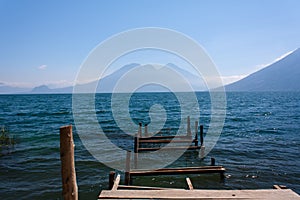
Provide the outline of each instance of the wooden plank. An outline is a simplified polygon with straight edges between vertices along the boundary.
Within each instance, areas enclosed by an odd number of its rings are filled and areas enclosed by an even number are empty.
[[[194,189],[191,181],[190,178],[187,177],[186,180],[189,190],[193,190]]]
[[[167,135],[165,136],[156,136],[148,137],[144,137],[138,138],[142,141],[144,140],[159,139],[171,139],[169,138],[173,139],[171,138],[178,139],[183,139],[190,138],[190,137],[185,135],[183,136],[181,135],[177,136],[171,135]]]
[[[117,177],[114,182],[113,186],[111,190],[117,190],[120,182],[120,174],[118,174]]]
[[[273,189],[278,189],[279,190],[283,189],[287,189],[287,187],[283,185],[273,185]]]
[[[191,143],[195,142],[195,138],[194,140],[188,140],[190,139],[186,140],[180,140],[172,139],[174,140],[166,139],[156,139],[150,140],[150,139],[148,140],[140,140],[139,143],[171,143],[169,142],[178,143]]]
[[[159,171],[172,170],[181,170],[179,169],[183,170],[196,169],[218,169],[222,168],[226,169],[222,166],[200,166],[196,167],[185,167],[181,168],[183,167],[178,168],[180,167],[176,168],[165,168],[152,170],[152,171]],[[134,170],[132,171],[151,171],[151,170],[152,169],[136,169]]]
[[[119,185],[118,189],[129,189],[144,190],[183,190],[185,189],[170,188],[154,187],[145,186],[141,186],[125,185]]]
[[[270,200],[268,199],[277,200],[289,199],[292,200],[299,200],[299,195],[291,190],[290,189],[282,190],[271,189],[267,190],[262,190],[127,190],[107,191],[103,190],[98,197],[101,199],[207,199],[205,200],[212,199],[221,199],[225,200],[240,199],[253,199]]]
[[[221,169],[213,168],[211,169],[181,169],[173,170],[167,169],[159,171],[132,171],[130,172],[130,176],[145,176],[162,175],[169,175],[186,174],[197,174],[214,173],[223,173],[225,172],[225,168],[219,168]]]
[[[199,146],[191,146],[187,147],[181,146],[179,147],[148,147],[138,148],[138,152],[146,151],[150,151],[165,150],[186,150],[184,149],[189,150],[196,150],[202,148]]]

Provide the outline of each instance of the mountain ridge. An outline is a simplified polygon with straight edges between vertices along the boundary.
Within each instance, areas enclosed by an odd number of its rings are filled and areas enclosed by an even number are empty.
[[[300,47],[285,57],[273,63],[262,69],[255,72],[240,80],[225,86],[226,91],[286,91],[300,91],[300,86],[299,82],[300,78]]]

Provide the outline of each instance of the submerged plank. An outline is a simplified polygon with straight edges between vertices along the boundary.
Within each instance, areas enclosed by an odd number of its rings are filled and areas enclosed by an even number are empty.
[[[132,176],[139,176],[156,175],[164,175],[181,174],[195,174],[212,173],[223,173],[225,172],[225,168],[213,168],[199,169],[195,168],[197,169],[168,169],[153,171],[131,171],[130,174]]]
[[[173,146],[175,147],[152,147],[146,148],[148,147],[142,148],[138,148],[138,150],[139,152],[144,151],[150,151],[165,150],[196,150],[202,148],[199,146],[191,146],[187,147],[185,146],[179,147]]]

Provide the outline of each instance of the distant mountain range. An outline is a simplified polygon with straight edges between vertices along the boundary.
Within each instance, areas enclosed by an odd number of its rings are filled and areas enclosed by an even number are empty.
[[[79,89],[80,87],[80,91],[91,91],[90,89],[97,85],[96,93],[110,93],[114,91],[114,88],[118,81],[129,71],[139,67],[141,65],[133,63],[123,66],[123,67],[108,75],[98,81],[99,82],[95,81],[85,84],[76,85]],[[40,94],[63,93],[73,93],[73,86],[68,87],[58,88],[52,89],[45,85],[38,86],[32,89],[21,88],[17,88],[6,86],[2,84],[0,87],[0,93],[21,93]],[[182,76],[187,80],[188,80],[194,91],[195,90],[199,91],[208,90],[202,78],[179,67],[170,63],[163,67],[163,69],[171,69],[173,70]],[[153,84],[154,85],[148,85],[139,89],[140,92],[167,92],[166,88],[161,87],[157,85]],[[183,83],[179,80],[170,81],[174,89],[175,87],[179,91],[181,91]],[[152,71],[155,75],[155,67],[151,65],[147,65],[146,68],[149,72],[148,76],[153,76]],[[162,78],[168,79],[168,74],[164,74],[166,75],[162,75]],[[127,92],[126,90],[121,92]]]
[[[293,52],[280,60],[240,80],[229,85],[225,86],[226,91],[300,91],[300,50],[299,48]]]
[[[225,86],[226,91],[300,91],[300,48],[289,54],[289,55],[274,63],[236,82]],[[98,84],[95,82],[91,82],[86,84],[78,85],[81,88],[81,92],[87,90],[97,84],[96,93],[109,93],[113,91],[116,84],[121,78],[123,76],[129,71],[141,65],[134,63],[125,66],[99,80]],[[9,86],[2,83],[0,83],[0,94],[23,93],[33,94],[62,93],[73,93],[73,86],[52,89],[45,85],[39,86],[32,89],[28,88],[22,88]],[[173,64],[168,64],[164,67],[170,68],[180,74],[188,80],[194,90],[199,91],[208,90],[203,80],[203,79]],[[149,85],[139,90],[143,92],[161,92],[166,91],[165,89],[156,85]],[[174,80],[173,86],[180,91],[182,81]],[[153,66],[149,65],[149,69]],[[168,76],[165,77],[167,80]]]

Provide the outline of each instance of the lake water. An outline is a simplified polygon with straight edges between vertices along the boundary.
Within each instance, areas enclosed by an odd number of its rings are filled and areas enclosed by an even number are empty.
[[[187,152],[171,165],[174,166],[197,166],[210,164],[210,157],[215,157],[217,165],[222,165],[227,169],[225,182],[221,182],[218,175],[189,175],[195,188],[238,189],[258,189],[271,188],[275,184],[282,184],[300,194],[300,93],[294,92],[266,92],[252,93],[227,93],[227,113],[222,133],[216,145],[204,160],[199,159],[197,152],[193,151]],[[62,199],[59,142],[59,127],[74,123],[72,108],[72,94],[54,94],[52,95],[0,95],[0,125],[8,129],[11,136],[15,138],[17,143],[11,148],[1,146],[0,163],[0,199]],[[120,102],[114,107],[121,121],[131,120],[137,124],[138,122],[158,124],[166,118],[166,123],[162,125],[162,131],[176,132],[182,110],[187,108],[179,104],[174,93],[149,93],[147,94],[136,94],[131,97],[130,105],[124,105],[122,94],[118,96]],[[74,129],[76,171],[80,199],[95,199],[101,190],[108,187],[108,173],[112,169],[102,164],[90,154],[82,143],[76,131],[76,125]],[[95,108],[98,120],[105,133],[113,143],[124,149],[132,149],[132,137],[123,133],[116,123],[110,110],[111,94],[96,94]],[[163,176],[159,177],[136,178],[134,184],[144,184],[152,186],[177,187],[185,187],[185,176]],[[211,118],[209,93],[201,92],[197,94],[200,107],[200,123],[204,125],[204,131],[207,131]],[[158,111],[154,114],[157,118],[149,118],[149,110],[154,104],[158,110],[165,108],[161,115]],[[87,128],[93,123],[89,119],[89,113],[83,110],[81,114],[85,120],[83,122]],[[126,127],[125,122],[125,128],[132,131],[137,131],[137,126]],[[130,110],[130,119],[123,110]],[[111,151],[108,157],[118,157]],[[188,98],[189,94],[182,94]],[[82,95],[83,100],[86,95]]]

